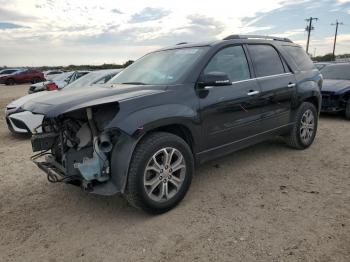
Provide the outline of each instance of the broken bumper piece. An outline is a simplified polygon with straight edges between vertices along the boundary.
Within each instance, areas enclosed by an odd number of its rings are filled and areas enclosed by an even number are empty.
[[[82,185],[82,180],[81,176],[75,175],[70,176],[66,175],[63,165],[62,167],[58,162],[54,160],[54,158],[51,154],[47,153],[39,153],[31,158],[31,159],[43,172],[47,174],[47,178],[49,182],[54,183],[63,182],[72,184],[77,185]]]

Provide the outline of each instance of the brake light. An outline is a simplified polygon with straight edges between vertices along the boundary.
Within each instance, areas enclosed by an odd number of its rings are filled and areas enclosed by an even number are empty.
[[[46,87],[47,91],[51,91],[59,89],[58,88],[58,86],[54,83],[50,83],[46,85]]]

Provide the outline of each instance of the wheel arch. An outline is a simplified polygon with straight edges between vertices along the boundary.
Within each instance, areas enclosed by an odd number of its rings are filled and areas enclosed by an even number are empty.
[[[161,124],[159,122],[157,126],[156,123],[151,124],[152,128],[142,129],[132,135],[128,134],[124,131],[120,130],[121,135],[112,152],[111,159],[112,182],[116,187],[118,192],[124,193],[126,188],[131,160],[133,156],[136,147],[140,142],[143,138],[152,133],[159,132],[164,132],[172,134],[177,136],[183,139],[189,146],[192,152],[194,159],[195,157],[195,143],[193,134],[188,126],[182,123],[176,122],[177,123],[171,122],[173,123]]]
[[[320,111],[320,101],[319,97],[315,96],[311,96],[306,98],[302,101],[305,102],[309,102],[315,106],[318,112]]]

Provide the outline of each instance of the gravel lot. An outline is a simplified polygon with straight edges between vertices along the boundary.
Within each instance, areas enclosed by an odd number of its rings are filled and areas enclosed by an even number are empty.
[[[10,101],[27,93],[28,85],[10,87],[0,85],[0,142],[0,261],[323,261],[350,262],[350,122],[340,117],[322,116],[319,125],[319,131],[314,144],[310,149],[303,151],[289,149],[277,140],[255,146],[201,166],[197,172],[189,192],[182,203],[175,209],[163,215],[151,216],[131,207],[120,197],[103,197],[86,194],[78,188],[61,184],[50,184],[42,172],[30,162],[31,148],[28,137],[16,136],[9,133],[6,126],[3,110]]]

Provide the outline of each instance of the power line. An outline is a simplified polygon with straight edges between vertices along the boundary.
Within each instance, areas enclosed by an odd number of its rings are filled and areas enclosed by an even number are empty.
[[[307,19],[304,20],[307,21],[309,23],[305,29],[308,33],[308,35],[306,47],[306,53],[308,53],[310,40],[311,31],[315,29],[312,25],[313,20],[314,21],[316,21],[319,19],[315,17],[311,17]]]
[[[338,30],[338,26],[341,25],[345,25],[341,22],[338,22],[338,20],[336,20],[336,23],[332,23],[331,25],[334,26],[334,25],[336,26],[334,40],[333,51],[332,55],[333,53],[333,60],[335,60],[335,50],[337,38]]]

